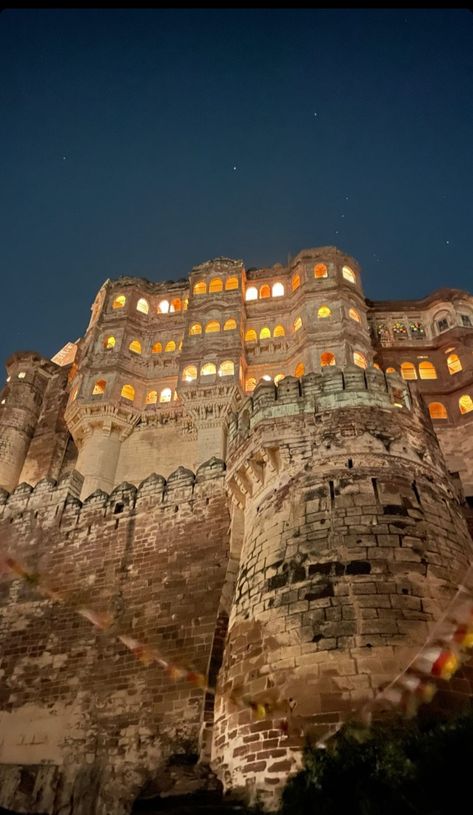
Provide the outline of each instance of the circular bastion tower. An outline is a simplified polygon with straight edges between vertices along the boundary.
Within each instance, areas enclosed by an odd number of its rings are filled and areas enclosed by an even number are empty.
[[[380,369],[347,365],[344,370],[331,366],[298,379],[288,376],[277,384],[262,382],[231,419],[228,438],[227,488],[242,529],[240,563],[216,701],[213,752],[214,766],[227,788],[241,789],[273,806],[288,774],[300,766],[304,731],[319,735],[373,695],[380,684],[393,678],[426,637],[428,625],[445,609],[471,559],[472,544],[422,398],[396,374],[386,376]],[[272,702],[278,711],[262,720],[255,719],[249,709],[234,704],[232,695],[245,695],[257,702]],[[281,732],[280,721],[288,716],[289,734]]]

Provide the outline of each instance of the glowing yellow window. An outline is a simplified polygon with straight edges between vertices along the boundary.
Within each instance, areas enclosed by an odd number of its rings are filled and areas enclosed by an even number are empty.
[[[114,348],[116,344],[116,340],[114,336],[110,336],[105,339],[104,344],[104,349],[109,350]]]
[[[213,278],[210,282],[209,287],[209,291],[210,293],[214,293],[223,291],[223,281],[219,278]]]
[[[194,365],[190,365],[185,367],[183,371],[182,376],[183,381],[191,382],[197,378],[197,369]]]
[[[386,373],[389,374],[396,373],[396,369],[392,367],[388,367],[387,369],[386,367]]]
[[[140,298],[137,303],[136,310],[142,313],[147,314],[148,314],[149,310],[149,305],[147,300],[143,298]]]
[[[189,334],[193,336],[202,334],[202,327],[200,323],[196,323],[191,326],[189,330]]]
[[[267,327],[263,327],[260,331],[259,337],[260,339],[264,339],[271,338],[271,332],[269,328]]]
[[[447,411],[445,407],[442,403],[438,402],[433,402],[428,404],[429,411],[431,418],[436,419],[448,419]]]
[[[142,348],[141,343],[139,340],[135,339],[129,345],[129,350],[133,352],[133,353],[140,354],[142,353]]]
[[[17,376],[18,376],[19,379],[21,379],[25,378],[26,374],[26,372],[22,371],[20,371]]]
[[[404,362],[400,365],[401,375],[404,380],[417,380],[417,374],[416,369],[414,364],[410,362]]]
[[[213,321],[209,321],[206,325],[205,329],[205,333],[213,333],[220,332],[221,328],[220,324],[218,321],[214,320]]]
[[[196,295],[206,294],[207,290],[207,287],[205,281],[200,281],[196,283],[195,282],[193,289],[193,293]]]
[[[326,265],[322,263],[319,263],[314,266],[314,277],[317,279],[323,278],[327,278],[328,276],[328,269]]]
[[[459,406],[461,414],[465,414],[473,410],[473,401],[470,395],[466,394],[460,397],[459,402]]]
[[[123,295],[118,295],[114,300],[112,306],[113,309],[118,309],[123,308],[126,302],[126,297]]]
[[[291,287],[292,285],[292,291],[294,291],[298,288],[299,288],[301,282],[299,274],[295,274],[292,278]]]
[[[257,340],[257,334],[255,330],[253,329],[248,329],[245,334],[245,342],[249,343],[250,342],[256,342]]]
[[[177,299],[172,300],[170,308],[170,313],[180,312],[182,308],[182,303],[180,298],[175,298]]]
[[[299,377],[303,376],[305,372],[305,368],[304,364],[302,362],[298,363],[295,369],[295,376],[299,378]]]
[[[213,363],[207,363],[202,366],[202,367],[200,372],[202,376],[216,375],[216,365]]]
[[[377,369],[377,370],[381,370],[381,368],[379,364],[375,362],[373,363],[373,367]]]
[[[157,392],[156,390],[152,390],[148,392],[146,397],[145,404],[153,404],[157,403]]]
[[[462,366],[460,358],[455,354],[450,354],[447,359],[448,370],[451,375],[462,371]]]
[[[275,384],[276,384],[285,378],[285,375],[282,373],[275,375],[274,380]]]
[[[225,290],[237,290],[239,286],[238,280],[239,279],[235,277],[231,277],[226,280],[225,286]]]
[[[336,365],[336,360],[335,355],[331,352],[323,352],[320,357],[320,361],[321,367],[330,366]]]
[[[355,275],[351,268],[347,266],[343,266],[342,271],[343,278],[352,283],[355,284],[356,280]]]
[[[283,326],[281,325],[277,325],[274,329],[273,333],[273,337],[284,337],[285,335],[285,330]]]
[[[183,301],[183,310],[186,311],[188,307],[188,298],[185,298]]]
[[[355,364],[356,365],[362,368],[366,369],[367,367],[367,362],[366,358],[363,353],[358,352],[354,352],[353,355],[353,360]]]
[[[285,292],[285,290],[284,286],[281,282],[277,282],[273,284],[272,289],[272,296],[275,297],[279,297],[284,296]]]
[[[428,361],[424,361],[419,363],[419,374],[421,379],[437,379],[437,373],[435,367],[432,362]]]
[[[350,318],[358,322],[360,322],[360,316],[358,311],[354,308],[350,308],[348,313]]]
[[[250,392],[253,391],[256,386],[256,379],[252,377],[248,379],[247,378],[245,385],[245,390]]]
[[[158,306],[157,310],[158,314],[165,314],[169,313],[170,305],[168,300],[162,300],[158,305]]]
[[[260,287],[259,295],[260,299],[265,299],[270,297],[271,295],[271,290],[269,284],[265,284]]]
[[[152,353],[161,353],[163,349],[161,342],[157,341],[152,347]]]
[[[331,309],[327,306],[321,306],[318,310],[317,314],[318,318],[326,318],[331,316]]]
[[[168,342],[165,347],[165,352],[174,352],[176,349],[176,345],[175,341],[172,340]]]
[[[219,367],[218,374],[220,377],[234,375],[234,365],[233,361],[229,360],[224,360]]]
[[[245,299],[247,301],[257,300],[258,298],[258,293],[256,287],[251,287],[246,290]]]
[[[126,399],[130,401],[133,401],[135,396],[135,390],[133,386],[129,384],[125,384],[122,388],[121,392],[121,396]]]
[[[168,387],[163,389],[160,394],[159,401],[161,403],[165,403],[170,402],[172,397],[172,393],[171,388]]]
[[[301,317],[297,317],[293,325],[294,332],[297,332],[302,326],[302,321]]]
[[[224,331],[233,330],[237,329],[237,324],[235,319],[231,318],[224,323]]]
[[[98,380],[95,384],[92,393],[92,395],[104,394],[106,387],[106,381],[102,379],[103,380]]]

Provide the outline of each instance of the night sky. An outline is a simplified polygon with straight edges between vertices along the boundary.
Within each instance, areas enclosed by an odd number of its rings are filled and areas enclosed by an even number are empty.
[[[284,10],[142,10],[11,10],[0,14],[0,263],[2,287],[0,330],[1,359],[20,349],[37,350],[48,356],[85,331],[95,293],[105,279],[128,275],[164,280],[186,277],[192,266],[220,255],[243,259],[247,267],[284,263],[303,248],[336,244],[362,264],[365,294],[372,299],[417,298],[445,285],[473,290],[472,230],[473,166],[473,14],[467,10]]]

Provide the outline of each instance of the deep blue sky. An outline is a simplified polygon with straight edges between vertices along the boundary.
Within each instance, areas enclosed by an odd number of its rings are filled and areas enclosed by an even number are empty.
[[[94,294],[105,279],[127,274],[162,280],[187,276],[192,266],[218,255],[242,258],[248,266],[270,265],[311,246],[336,244],[361,262],[366,296],[376,299],[419,297],[443,285],[473,289],[473,14],[466,10],[255,10],[142,10],[11,10],[0,14],[0,259],[1,277],[0,354],[3,359],[14,350],[33,348],[49,356],[85,331]]]

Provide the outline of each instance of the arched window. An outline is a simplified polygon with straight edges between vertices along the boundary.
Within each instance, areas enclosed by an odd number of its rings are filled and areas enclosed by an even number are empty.
[[[302,326],[302,321],[301,317],[297,317],[293,324],[293,328],[294,332],[297,332]]]
[[[336,360],[335,355],[331,352],[323,352],[320,357],[320,363],[321,367],[332,366],[336,365]]]
[[[190,365],[185,367],[182,373],[182,380],[188,382],[195,380],[197,377],[197,369],[195,365]]]
[[[281,282],[277,282],[273,284],[272,289],[272,296],[275,297],[279,297],[284,296],[285,292],[285,290],[284,286]]]
[[[356,280],[355,275],[351,268],[347,266],[343,266],[342,271],[343,278],[350,282],[350,283],[355,284]]]
[[[171,388],[167,387],[162,390],[160,394],[159,401],[161,403],[167,403],[171,401],[172,396],[172,392]]]
[[[326,318],[331,316],[331,309],[327,306],[323,306],[319,307],[317,314],[318,318]]]
[[[355,351],[353,354],[353,358],[354,364],[361,368],[366,369],[367,367],[367,360],[364,354]]]
[[[259,337],[260,339],[264,339],[271,338],[271,332],[269,328],[267,327],[263,327],[260,331]]]
[[[250,342],[256,342],[257,340],[257,334],[255,330],[253,329],[248,329],[245,334],[245,342],[249,343]]]
[[[121,390],[121,397],[130,401],[133,401],[135,396],[135,390],[133,386],[129,384],[124,384]]]
[[[460,358],[455,354],[450,354],[447,359],[447,364],[449,372],[451,375],[462,371],[462,366]]]
[[[148,314],[149,310],[149,306],[148,301],[144,298],[140,298],[137,303],[136,308],[136,310],[142,313],[147,314]]]
[[[145,403],[146,405],[150,404],[154,404],[157,403],[157,392],[156,390],[152,390],[147,393]]]
[[[386,369],[386,373],[389,374],[396,373],[396,369],[393,367],[389,367],[387,368]]]
[[[353,307],[349,309],[349,317],[355,321],[359,323],[361,322],[359,312]]]
[[[184,298],[182,306],[183,306],[183,310],[186,311],[188,307],[188,298]]]
[[[142,348],[141,343],[138,339],[134,339],[128,346],[129,350],[136,354],[141,354],[142,352]]]
[[[207,286],[205,282],[206,281],[199,281],[195,283],[193,287],[193,291],[194,295],[199,295],[208,293],[207,292]]]
[[[209,288],[209,292],[211,293],[215,293],[223,291],[223,283],[222,279],[218,278],[214,278],[210,281]]]
[[[106,338],[105,339],[103,345],[104,349],[109,350],[114,348],[116,344],[116,340],[114,336],[110,336]]]
[[[217,320],[212,320],[207,323],[205,329],[205,333],[213,333],[220,332],[221,329],[220,322],[216,321]]]
[[[459,402],[460,413],[465,414],[473,410],[473,401],[470,395],[465,394],[460,397]]]
[[[171,301],[170,311],[171,313],[180,312],[182,308],[182,303],[180,298],[176,298]]]
[[[189,331],[189,335],[193,336],[202,334],[202,327],[200,323],[195,323],[190,327]]]
[[[298,378],[304,375],[305,371],[305,367],[303,363],[299,362],[296,367],[295,370],[295,376]]]
[[[432,419],[448,419],[447,411],[445,407],[442,403],[438,402],[433,402],[428,405],[430,415]]]
[[[104,393],[106,388],[106,384],[107,384],[105,380],[101,379],[101,380],[96,381],[92,392],[92,395],[99,395]]]
[[[256,287],[251,287],[246,290],[245,297],[245,301],[250,301],[259,299],[258,298],[258,293]]]
[[[263,284],[260,288],[259,295],[260,299],[265,299],[270,297],[271,295],[271,290],[269,285],[267,284]]]
[[[158,306],[157,310],[158,314],[165,314],[169,313],[170,305],[168,300],[162,300],[158,305]]]
[[[174,352],[176,349],[176,345],[175,341],[171,340],[166,344],[165,348],[165,352]]]
[[[283,326],[281,325],[277,325],[274,329],[273,333],[273,337],[284,337],[285,335],[285,330]]]
[[[123,295],[118,295],[114,300],[112,306],[113,309],[118,309],[123,308],[126,302],[126,297]]]
[[[319,263],[314,266],[314,276],[316,279],[323,278],[327,278],[328,276],[328,269],[326,265],[327,264]]]
[[[416,369],[414,364],[410,362],[404,362],[400,365],[401,375],[404,380],[417,380],[417,374]]]
[[[237,324],[235,319],[231,318],[229,318],[224,324],[224,331],[233,330],[237,329]]]
[[[214,363],[205,363],[201,368],[200,374],[203,376],[215,375],[217,371],[216,366]]]
[[[161,353],[163,349],[162,343],[158,341],[152,345],[152,353]]]
[[[293,275],[291,283],[292,288],[292,292],[293,291],[300,287],[301,280],[300,279],[300,275],[296,273],[296,274]]]
[[[226,280],[225,287],[225,291],[232,290],[237,290],[239,286],[238,280],[239,279],[235,277],[231,277]]]
[[[233,361],[229,360],[225,360],[220,364],[218,372],[219,376],[223,377],[226,376],[234,375],[234,365]]]
[[[428,361],[423,361],[419,363],[419,374],[421,379],[437,379],[437,374],[436,369],[432,362]]]
[[[274,380],[275,384],[276,384],[285,378],[285,375],[282,373],[275,375]]]
[[[245,390],[249,392],[252,392],[256,386],[256,379],[252,377],[246,380],[245,386]]]

